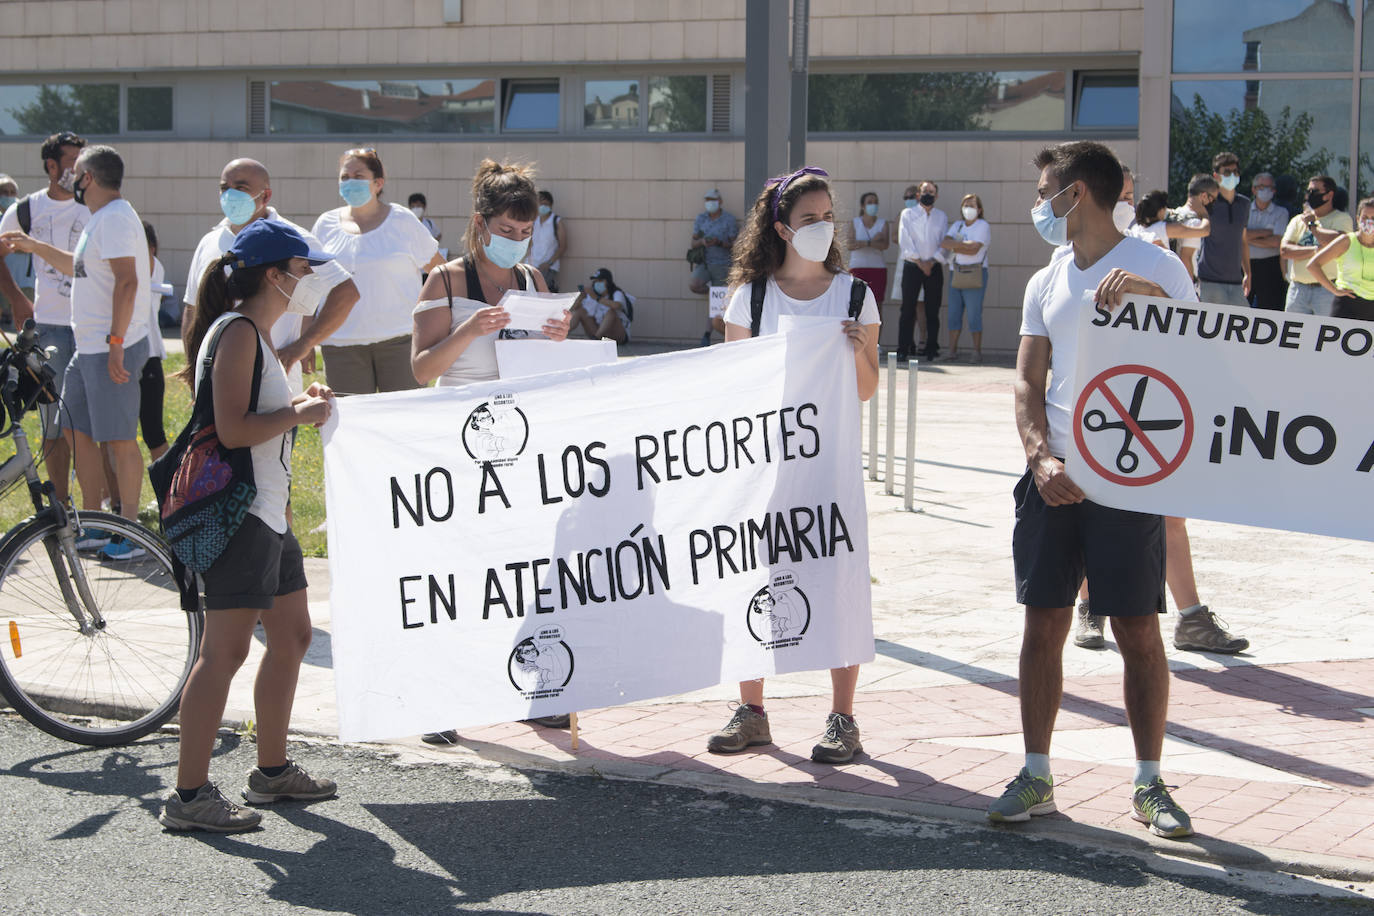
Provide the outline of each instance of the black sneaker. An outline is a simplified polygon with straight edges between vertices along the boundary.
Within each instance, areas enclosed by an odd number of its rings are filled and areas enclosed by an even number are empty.
[[[451,729],[433,733],[426,733],[421,736],[421,740],[426,743],[434,745],[456,745],[460,739],[456,730]]]

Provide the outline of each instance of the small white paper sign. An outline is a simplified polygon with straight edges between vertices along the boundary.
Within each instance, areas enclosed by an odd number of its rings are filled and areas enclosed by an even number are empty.
[[[511,320],[507,330],[541,331],[547,321],[560,317],[564,311],[570,309],[577,298],[577,294],[542,293],[517,290],[510,290],[503,295],[498,304],[510,314]]]
[[[611,339],[554,341],[543,339],[524,339],[520,340],[496,340],[495,347],[499,377],[503,379],[532,376],[557,371],[614,363],[617,358],[616,343]]]
[[[166,296],[170,296],[174,294],[174,290],[172,285],[167,283],[151,284],[152,292],[159,297]]]
[[[723,286],[711,286],[709,289],[709,317],[714,318],[722,316],[726,309],[728,302],[727,296],[728,288]]]

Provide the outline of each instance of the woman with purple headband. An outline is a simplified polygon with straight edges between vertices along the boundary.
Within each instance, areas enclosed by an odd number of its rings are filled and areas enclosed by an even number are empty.
[[[726,342],[777,332],[780,315],[831,317],[853,347],[858,399],[867,401],[874,393],[878,380],[879,311],[872,289],[843,270],[842,247],[836,242],[833,199],[825,170],[809,167],[770,181],[756,199],[734,248],[734,262],[729,278],[731,298],[725,314]],[[812,750],[811,759],[823,763],[845,763],[862,751],[858,727],[852,712],[859,665],[831,669],[833,699],[823,738]],[[764,681],[760,679],[740,683],[740,703],[726,727],[709,738],[708,751],[733,754],[752,746],[771,744],[770,724],[763,706]],[[761,289],[761,311],[754,313]]]

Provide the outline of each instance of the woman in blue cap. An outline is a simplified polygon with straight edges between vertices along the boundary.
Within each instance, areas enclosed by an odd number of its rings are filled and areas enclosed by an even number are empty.
[[[194,320],[185,335],[186,353],[195,355],[178,376],[194,387],[206,381],[198,370],[215,335],[219,337],[210,369],[216,434],[225,448],[251,448],[256,496],[238,530],[202,580],[206,615],[200,653],[187,682],[180,705],[181,731],[176,789],[167,797],[160,819],[168,829],[234,832],[255,828],[262,815],[228,801],[208,778],[209,762],[232,678],[246,659],[257,622],[263,624],[267,647],[255,683],[258,766],[249,773],[243,797],[252,804],[332,797],[337,789],[333,780],[313,778],[286,757],[286,738],[299,669],[312,635],[301,551],[287,521],[293,430],[300,424],[322,425],[331,413],[333,393],[318,382],[294,399],[269,334],[273,324],[287,311],[313,314],[326,289],[314,280],[310,266],[330,259],[312,250],[298,232],[282,223],[259,219],[239,232],[232,247],[208,270],[201,285]],[[253,375],[261,354],[257,408],[250,408]]]

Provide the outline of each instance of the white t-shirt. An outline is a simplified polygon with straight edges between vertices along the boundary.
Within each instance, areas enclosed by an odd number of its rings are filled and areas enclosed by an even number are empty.
[[[72,289],[72,324],[78,354],[108,353],[105,337],[110,333],[115,277],[109,262],[113,258],[133,257],[138,286],[133,299],[133,312],[128,326],[123,335],[125,348],[148,336],[148,313],[146,307],[151,277],[147,238],[140,218],[126,199],[116,198],[92,214],[87,222],[74,251],[74,279]]]
[[[534,221],[530,245],[525,262],[537,268],[557,251],[558,245],[556,234],[556,224],[562,220],[557,214],[551,213],[547,219],[537,216]],[[553,271],[559,271],[561,263],[561,259],[550,264],[549,269]]]
[[[324,252],[334,255],[341,266],[351,274],[360,296],[345,322],[325,343],[332,346],[351,346],[375,343],[410,334],[412,313],[421,288],[421,272],[438,252],[437,242],[410,210],[392,202],[387,217],[375,229],[359,234],[346,231],[341,222],[347,208],[341,207],[321,215],[312,229]]]
[[[1063,459],[1067,453],[1075,392],[1074,387],[1079,315],[1083,309],[1092,309],[1091,294],[1111,270],[1118,267],[1160,285],[1168,298],[1189,301],[1198,301],[1192,282],[1179,258],[1171,252],[1139,239],[1127,237],[1085,271],[1079,269],[1072,254],[1055,257],[1031,278],[1025,291],[1020,335],[1048,337],[1051,345],[1051,376],[1046,398],[1046,410],[1049,428],[1049,448],[1053,456]]]
[[[611,307],[600,302],[589,296],[583,302],[588,314],[598,325],[611,310]],[[617,289],[612,296],[613,300],[621,304],[620,315],[623,328],[628,336],[632,321],[627,308],[628,300],[623,290]]]
[[[1138,223],[1133,223],[1129,228],[1126,234],[1131,237],[1140,239],[1153,244],[1158,244],[1162,247],[1168,247],[1167,224],[1164,220],[1160,220],[1148,226],[1142,226]]]
[[[165,359],[166,351],[158,319],[163,294],[155,288],[165,285],[165,268],[157,257],[153,257],[148,299],[148,322],[149,358]]]
[[[251,447],[254,478],[257,493],[249,511],[277,533],[284,533],[287,529],[285,511],[289,498],[292,469],[292,434],[288,431]],[[262,356],[262,370],[256,414],[265,414],[290,406],[292,395],[281,363],[265,340],[259,334],[259,345]],[[197,354],[197,387],[202,380],[201,367],[208,343],[216,329],[240,314],[236,312],[228,312],[216,319],[207,331]]]
[[[34,238],[48,243],[63,251],[75,251],[84,228],[91,215],[87,207],[71,199],[59,201],[51,198],[46,188],[30,197],[31,226],[29,234]],[[41,324],[67,326],[71,324],[71,292],[73,280],[36,255],[32,257],[35,276],[35,322]],[[19,231],[17,202],[7,210],[0,222],[0,232]]]
[[[946,236],[963,242],[981,242],[983,247],[975,255],[954,254],[954,263],[962,265],[987,265],[991,236],[990,226],[984,218],[978,218],[970,225],[961,218],[947,229]]]
[[[783,292],[772,277],[768,278],[761,317],[759,335],[778,333],[778,316],[831,317],[841,319],[848,318],[850,298],[853,279],[846,271],[835,274],[828,289],[819,297],[809,300],[794,299]],[[744,284],[734,291],[725,314],[725,322],[746,328],[751,328],[751,284]],[[862,325],[877,325],[880,321],[877,304],[871,288],[866,291],[863,305],[858,320]]]
[[[850,251],[849,268],[880,269],[886,266],[883,252],[872,248],[864,247]],[[864,226],[862,217],[856,217],[853,221],[853,228],[855,239],[861,241],[869,241],[882,234],[886,223],[883,218],[876,218],[872,228]]]

